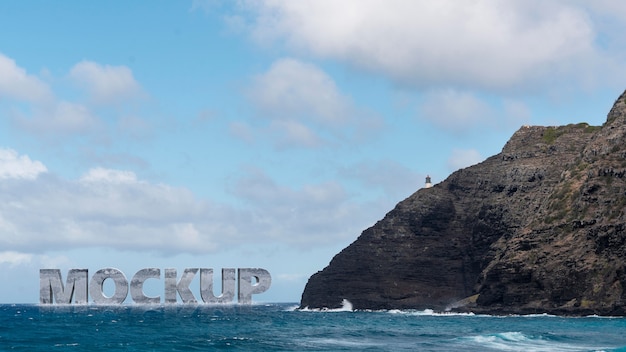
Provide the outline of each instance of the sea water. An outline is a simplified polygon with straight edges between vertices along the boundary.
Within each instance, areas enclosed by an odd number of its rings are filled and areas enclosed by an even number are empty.
[[[463,314],[438,314],[429,310],[421,311],[352,311],[349,306],[336,310],[299,310],[295,304],[211,305],[180,305],[60,306],[38,305],[0,305],[0,351],[214,351],[218,350],[249,351],[527,351],[626,351],[626,317],[559,317],[547,315],[513,316],[498,316]]]

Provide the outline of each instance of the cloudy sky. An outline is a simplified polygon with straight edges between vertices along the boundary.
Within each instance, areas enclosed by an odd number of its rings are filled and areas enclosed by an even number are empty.
[[[0,303],[36,303],[39,299],[39,268],[61,268],[64,279],[69,268],[120,268],[129,279],[140,268],[190,268],[262,267],[274,278],[270,290],[252,298],[258,302],[298,302],[308,276],[325,267],[333,256],[400,202],[421,187],[428,173],[436,184],[453,172],[497,153],[521,125],[555,125],[583,122],[601,126],[614,100],[626,87],[626,4],[622,1],[474,0],[470,1],[368,0],[310,1],[162,1],[146,2],[26,1],[0,2],[0,297]],[[162,293],[164,281],[150,280],[147,289]]]

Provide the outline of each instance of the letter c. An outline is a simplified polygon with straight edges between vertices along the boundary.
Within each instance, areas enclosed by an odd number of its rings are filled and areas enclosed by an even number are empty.
[[[160,296],[152,297],[147,297],[143,291],[143,285],[146,280],[152,278],[156,279],[160,279],[160,269],[156,268],[144,268],[146,269],[139,270],[132,278],[130,286],[131,296],[134,302],[144,304],[160,304]]]

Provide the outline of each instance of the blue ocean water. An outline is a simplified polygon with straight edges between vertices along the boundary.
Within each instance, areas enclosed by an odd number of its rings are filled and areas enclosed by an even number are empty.
[[[0,351],[209,351],[222,350],[245,351],[452,351],[461,349],[471,351],[626,351],[626,318],[581,317],[571,318],[542,315],[528,316],[496,316],[461,314],[436,314],[431,311],[353,311],[347,310],[321,311],[297,310],[295,304],[257,304],[248,306],[234,305],[212,306],[204,305],[140,306],[136,305],[114,306],[70,306],[0,305]]]

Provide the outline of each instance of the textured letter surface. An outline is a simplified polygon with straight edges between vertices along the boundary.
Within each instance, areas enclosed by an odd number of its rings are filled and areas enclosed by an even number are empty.
[[[122,304],[128,293],[128,282],[124,274],[117,269],[111,268],[106,268],[98,271],[94,274],[89,284],[89,291],[94,302],[98,304]],[[115,284],[115,293],[110,297],[106,296],[103,291],[104,280],[111,278]]]
[[[239,281],[238,302],[241,304],[251,304],[251,294],[258,294],[267,291],[271,284],[271,275],[267,270],[258,268],[238,268]],[[252,278],[255,278],[255,284],[251,283]]]
[[[200,269],[200,287],[202,300],[206,303],[229,303],[233,301],[235,294],[236,281],[234,268],[222,268],[222,292],[220,296],[215,296],[213,290],[213,269]]]
[[[197,302],[193,294],[189,288],[190,283],[197,272],[199,268],[186,268],[179,282],[176,282],[177,277],[177,273],[176,269],[165,269],[165,303],[176,303],[177,301],[176,293],[180,294],[183,303],[197,303]]]
[[[144,294],[143,289],[143,285],[146,280],[152,278],[156,279],[160,279],[160,269],[156,268],[146,268],[139,271],[135,274],[131,280],[130,289],[132,298],[135,303],[148,304],[156,304],[160,303],[160,296],[154,297],[149,297]]]
[[[76,304],[87,304],[87,289],[88,269],[73,269],[69,270],[65,287],[64,288],[62,281],[60,269],[40,269],[40,304],[53,304],[56,297],[56,303],[65,304],[70,304],[73,297]]]

